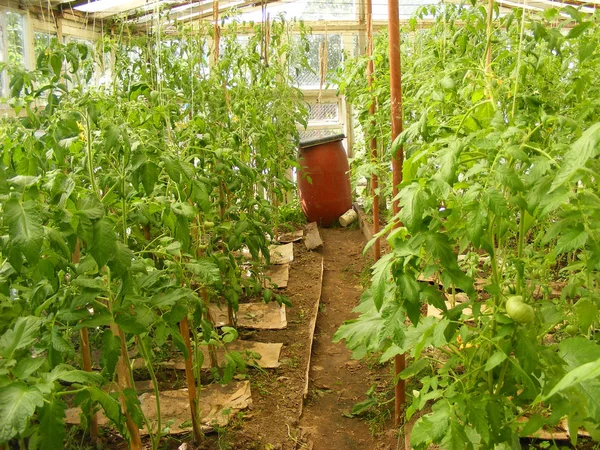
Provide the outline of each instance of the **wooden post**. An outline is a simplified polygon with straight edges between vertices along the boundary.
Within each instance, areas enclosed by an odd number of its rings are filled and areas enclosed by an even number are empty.
[[[399,9],[398,0],[388,0],[388,20],[389,42],[390,76],[390,92],[392,135],[392,142],[402,131],[402,103],[400,37],[399,26]],[[405,384],[404,380],[400,380],[398,376],[405,368],[405,355],[396,355],[395,360],[395,422],[396,426],[400,425],[402,408],[405,401]],[[393,203],[393,214],[396,215],[400,210],[398,198],[397,200],[398,189],[402,179],[403,150],[401,146],[392,157],[393,198],[395,199]]]

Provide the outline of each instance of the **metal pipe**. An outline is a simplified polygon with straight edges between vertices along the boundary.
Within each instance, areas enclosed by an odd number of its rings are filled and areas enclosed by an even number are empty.
[[[368,58],[367,71],[368,84],[370,91],[373,83],[374,64],[373,57],[373,38],[372,15],[372,0],[366,0],[365,10],[366,20],[367,42],[367,54]],[[374,171],[371,175],[371,193],[373,201],[372,210],[373,208],[373,234],[379,233],[379,196],[377,192],[378,186],[378,176]],[[373,133],[370,142],[371,158],[374,163],[378,162],[377,145],[377,139]],[[381,244],[378,237],[373,246],[374,258],[376,262],[380,258],[381,252]],[[376,109],[376,100],[373,96],[369,111],[371,116],[371,123],[374,127],[375,121],[374,117]]]
[[[388,0],[388,21],[389,43],[390,75],[390,99],[391,107],[392,143],[402,131],[402,99],[401,76],[400,36],[399,19],[399,9],[398,0]],[[405,369],[405,355],[396,355],[395,360],[395,425],[399,426],[401,422],[401,414],[402,408],[405,402],[405,381],[399,379],[399,374]],[[400,210],[399,201],[397,198],[398,188],[402,180],[403,147],[400,147],[392,157],[393,207],[393,214],[397,215]],[[396,226],[400,226],[399,222]]]

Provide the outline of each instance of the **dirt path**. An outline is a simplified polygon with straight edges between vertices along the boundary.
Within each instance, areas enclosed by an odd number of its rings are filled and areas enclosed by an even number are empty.
[[[343,343],[334,344],[332,340],[335,332],[344,321],[355,317],[351,310],[358,304],[362,292],[361,279],[370,262],[363,258],[362,251],[365,242],[361,231],[357,229],[320,229],[324,244],[322,251],[325,268],[320,310],[317,321],[310,374],[309,397],[299,424],[310,448],[317,450],[337,449],[342,450],[371,450],[396,448],[396,439],[390,429],[389,412],[382,410],[367,420],[346,417],[356,403],[366,399],[366,392],[373,383],[381,391],[386,391],[390,374],[388,370],[375,365],[369,365],[363,361],[352,360],[350,352]]]

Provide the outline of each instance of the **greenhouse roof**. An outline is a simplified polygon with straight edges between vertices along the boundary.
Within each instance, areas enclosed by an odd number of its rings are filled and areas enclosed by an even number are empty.
[[[220,16],[231,10],[236,11],[240,20],[245,21],[261,22],[269,14],[271,18],[282,14],[286,19],[299,19],[309,22],[327,21],[332,22],[360,22],[365,13],[360,0],[236,0],[182,0],[86,0],[64,1],[59,0],[50,3],[62,10],[70,9],[88,18],[107,18],[125,14],[132,22],[142,25],[154,21],[158,12],[168,10],[170,20],[189,21],[214,17],[216,7]],[[542,11],[552,8],[576,7],[585,13],[593,13],[595,9],[600,8],[600,0],[581,1],[577,0],[558,1],[554,0],[495,0],[501,9],[501,14],[515,8],[522,8],[532,11]],[[400,19],[408,20],[421,6],[441,3],[439,0],[400,0]],[[387,20],[387,0],[372,0],[374,22]],[[456,3],[460,0],[450,0]]]

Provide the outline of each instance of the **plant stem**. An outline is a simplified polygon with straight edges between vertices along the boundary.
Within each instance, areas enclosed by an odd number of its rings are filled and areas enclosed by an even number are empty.
[[[521,65],[522,54],[523,40],[526,11],[527,10],[523,9],[521,10],[522,16],[519,43],[516,68],[515,71],[515,82],[513,94],[513,100],[512,107],[511,116],[514,122],[515,111],[516,109],[516,102],[518,89],[520,69]]]
[[[93,192],[100,198],[99,192],[98,192],[94,174],[93,169],[93,154],[91,138],[91,125],[89,115],[87,112],[84,114],[86,122],[86,132],[87,156],[88,176],[89,176],[92,189]]]
[[[510,354],[505,361],[504,361],[500,376],[496,388],[495,395],[498,395],[503,385],[504,381],[510,361]],[[516,326],[511,337],[511,349],[514,345],[514,341],[516,334],[517,330]]]
[[[517,257],[520,261],[523,255],[523,250],[525,235],[525,214],[526,212],[524,208],[520,208],[520,218],[518,234],[517,253]],[[523,291],[523,276],[522,274],[518,269],[517,274],[517,294],[522,295]]]
[[[157,429],[155,435],[149,427],[148,431],[152,437],[153,447],[154,450],[158,449],[158,446],[160,441],[162,429],[160,395],[159,384],[151,360],[151,354],[144,339],[140,337],[136,337],[136,339],[147,369],[151,378],[156,401],[157,415]]]

